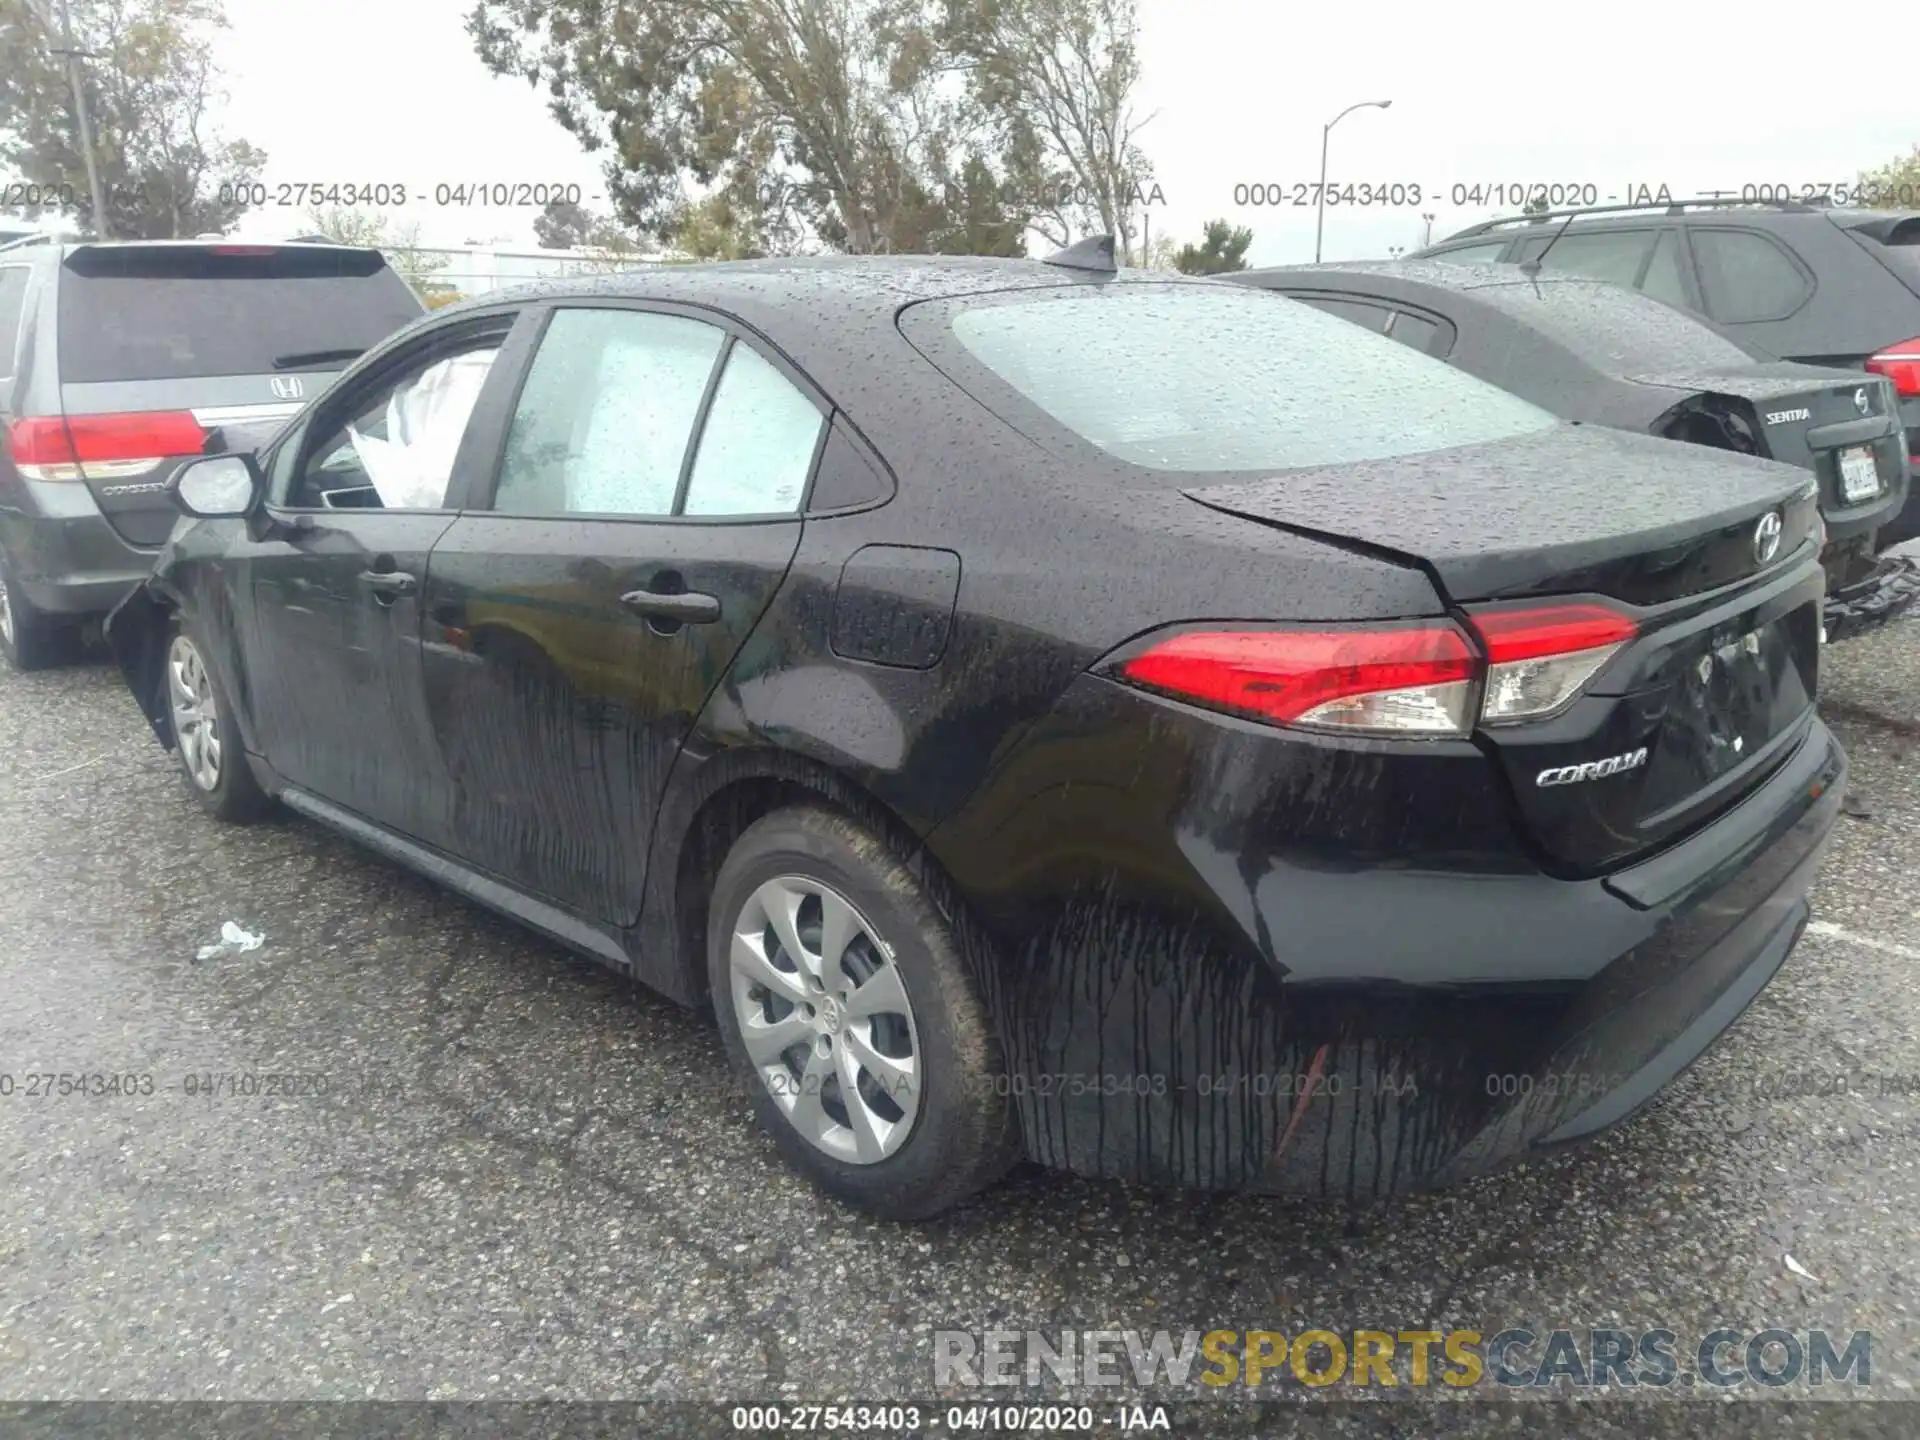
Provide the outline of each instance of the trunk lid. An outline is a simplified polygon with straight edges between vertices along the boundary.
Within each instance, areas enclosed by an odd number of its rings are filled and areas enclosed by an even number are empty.
[[[130,544],[155,548],[167,540],[177,515],[165,497],[166,484],[183,456],[257,447],[325,388],[350,359],[423,313],[423,305],[377,251],[337,246],[179,243],[76,245],[63,262],[57,293],[61,410],[94,499],[109,524]],[[113,459],[90,463],[89,447],[99,442]]]
[[[1768,461],[1603,429],[1567,426],[1544,434],[1392,461],[1293,472],[1254,481],[1188,488],[1186,495],[1208,507],[1420,566],[1463,612],[1541,603],[1548,597],[1602,597],[1635,620],[1639,634],[1616,653],[1565,712],[1543,720],[1478,728],[1475,741],[1503,772],[1521,825],[1550,870],[1583,876],[1615,867],[1692,832],[1760,784],[1804,736],[1816,693],[1822,575],[1817,558],[1817,507],[1807,475]],[[1763,524],[1778,537],[1771,549],[1756,543]]]
[[[1883,376],[1836,373],[1830,369],[1780,362],[1711,372],[1639,375],[1633,378],[1665,388],[1731,397],[1739,402],[1765,456],[1812,471],[1819,482],[1822,511],[1841,521],[1851,508],[1870,507],[1887,496],[1905,472],[1903,424],[1897,392]]]

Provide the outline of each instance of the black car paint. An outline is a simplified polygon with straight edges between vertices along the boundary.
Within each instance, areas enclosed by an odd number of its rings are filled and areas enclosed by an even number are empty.
[[[557,301],[707,307],[836,406],[806,519],[718,524],[517,520],[477,513],[525,352],[496,361],[456,465],[449,516],[412,611],[341,590],[342,630],[363,688],[317,688],[312,648],[261,647],[262,603],[225,558],[254,545],[294,545],[364,563],[377,514],[274,514],[184,525],[108,635],[162,743],[169,740],[156,656],[173,608],[206,638],[257,775],[292,806],[687,1003],[702,1001],[706,885],[732,837],[770,807],[801,797],[840,804],[901,849],[952,921],[1001,1030],[1030,1154],[1086,1173],[1367,1195],[1453,1178],[1579,1131],[1601,1103],[1640,1102],[1726,1024],[1777,966],[1804,922],[1806,877],[1840,797],[1845,759],[1810,709],[1794,717],[1775,753],[1625,868],[1556,867],[1528,835],[1514,788],[1481,739],[1417,743],[1307,737],[1150,696],[1097,673],[1102,656],[1168,622],[1231,618],[1348,621],[1446,615],[1456,605],[1429,562],[1353,537],[1333,542],[1190,499],[1220,476],[1143,484],[1137,472],[1027,440],[933,368],[895,326],[902,307],[971,291],[1098,283],[1010,261],[766,262],[525,289],[443,312],[359,362],[333,395],[428,331],[479,314],[517,316],[516,341]],[[364,688],[395,677],[373,658],[415,645],[422,709],[455,791],[499,787],[497,795],[412,797],[422,776],[376,740],[365,763],[332,748],[262,753],[259,696],[274,692],[347,738],[388,715]],[[737,644],[612,613],[604,599],[670,564],[744,621]],[[1560,534],[1567,519],[1501,448],[1452,457],[1456,495],[1504,505],[1513,531]],[[1646,441],[1563,430],[1529,461],[1645,465]],[[475,641],[482,598],[542,615],[506,655]],[[1487,517],[1462,503],[1434,511],[1424,550],[1469,552]],[[1777,470],[1722,455],[1696,462],[1749,482],[1748,517],[1779,499]],[[1587,1081],[1520,1099],[1488,1092],[1487,1076],[1547,1076],[1546,1065],[1579,1070]],[[1390,534],[1397,500],[1363,488],[1344,517],[1351,530]],[[1810,545],[1780,560],[1767,593],[1818,584]],[[616,785],[659,794],[649,829]],[[514,527],[505,564],[482,563],[482,548]],[[1751,566],[1725,579],[1749,606]],[[625,664],[652,649],[650,686]],[[1698,1015],[1705,1035],[1666,1033]]]

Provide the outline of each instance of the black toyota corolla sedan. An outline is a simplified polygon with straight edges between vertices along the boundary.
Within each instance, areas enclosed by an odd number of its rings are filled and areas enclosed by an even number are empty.
[[[1122,271],[1079,248],[1050,262],[912,258],[770,261],[555,282],[455,305],[383,342],[257,454],[188,461],[172,483],[187,520],[108,630],[137,699],[208,812],[239,821],[277,801],[716,1018],[727,1050],[786,1157],[830,1192],[889,1217],[925,1217],[966,1198],[1022,1154],[1078,1172],[1158,1183],[1371,1197],[1449,1181],[1598,1131],[1641,1107],[1737,1017],[1794,947],[1846,761],[1815,712],[1821,592],[1816,500],[1807,472],[1762,459],[1562,422],[1528,402],[1336,316],[1231,284]]]

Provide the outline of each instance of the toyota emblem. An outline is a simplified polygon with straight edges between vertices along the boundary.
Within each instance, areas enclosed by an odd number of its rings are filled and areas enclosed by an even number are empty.
[[[1763,566],[1770,563],[1778,553],[1781,543],[1783,524],[1780,512],[1776,510],[1768,513],[1759,520],[1753,534],[1752,547],[1756,561]]]
[[[273,396],[283,400],[292,400],[301,398],[303,394],[303,386],[299,376],[276,376],[270,378],[270,386]]]
[[[1853,404],[1860,415],[1865,416],[1871,414],[1872,404],[1870,395],[1867,387],[1860,387],[1853,392]]]

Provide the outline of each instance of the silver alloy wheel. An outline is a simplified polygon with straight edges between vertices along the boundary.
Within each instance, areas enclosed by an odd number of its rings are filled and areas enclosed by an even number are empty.
[[[4,639],[5,643],[10,646],[14,643],[14,620],[8,595],[4,567],[0,567],[0,639]]]
[[[174,733],[183,764],[195,785],[207,793],[217,788],[221,777],[222,741],[218,709],[208,674],[196,646],[184,635],[178,635],[172,640],[168,655],[169,692]]]
[[[762,883],[745,902],[733,927],[729,957],[734,1016],[747,1053],[775,1102],[801,1136],[833,1158],[855,1164],[875,1164],[896,1152],[907,1139],[918,1112],[921,1084],[919,1044],[910,1003],[893,954],[851,902],[813,879],[782,875]]]

